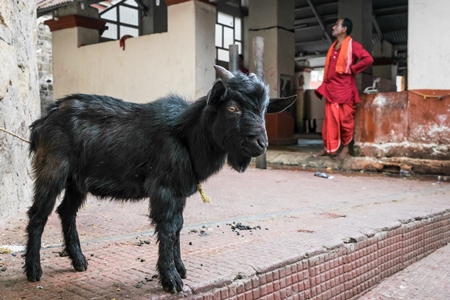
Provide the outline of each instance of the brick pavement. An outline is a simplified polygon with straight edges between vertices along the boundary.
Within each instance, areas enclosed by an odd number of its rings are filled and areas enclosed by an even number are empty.
[[[89,261],[89,270],[80,273],[73,271],[67,258],[59,256],[62,244],[59,221],[55,213],[51,215],[42,240],[44,248],[41,252],[44,275],[39,283],[28,283],[22,272],[23,259],[20,252],[0,255],[0,299],[176,299],[180,298],[205,299],[356,299],[385,279],[431,253],[450,240],[450,184],[444,182],[440,185],[429,181],[383,177],[371,175],[336,174],[332,180],[313,176],[313,172],[288,170],[259,170],[251,168],[242,175],[226,168],[203,185],[204,190],[212,199],[211,204],[204,204],[197,193],[189,199],[185,210],[185,225],[181,235],[182,256],[188,271],[184,292],[172,296],[162,291],[156,277],[157,244],[148,220],[148,202],[130,203],[116,203],[89,198],[84,208],[79,212],[77,221],[83,250]],[[0,245],[23,245],[25,240],[26,213],[21,212],[1,225]],[[363,299],[394,299],[374,289]],[[252,230],[233,231],[229,224],[234,222],[257,228]],[[423,275],[423,296],[428,286],[425,282],[435,278]],[[440,290],[442,295],[448,295],[450,284]]]
[[[390,299],[394,300],[407,299],[418,299],[429,300],[450,299],[450,244],[447,245],[437,250],[426,257],[405,268],[405,269],[382,281],[379,285],[359,298],[361,300],[385,300]]]

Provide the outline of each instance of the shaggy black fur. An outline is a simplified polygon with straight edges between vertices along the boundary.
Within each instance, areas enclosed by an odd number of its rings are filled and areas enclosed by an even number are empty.
[[[76,271],[86,271],[88,263],[82,252],[76,226],[76,214],[89,193],[102,198],[134,201],[150,198],[150,217],[155,226],[159,244],[159,255],[157,266],[163,288],[172,293],[182,290],[182,278],[186,278],[186,270],[180,256],[180,233],[183,223],[183,211],[187,197],[196,192],[198,184],[220,170],[227,158],[231,167],[240,172],[244,172],[253,157],[263,154],[268,145],[264,116],[267,110],[271,112],[282,111],[296,99],[279,99],[269,100],[267,86],[253,75],[233,74],[216,65],[216,71],[219,77],[207,96],[191,103],[173,95],[145,104],[136,104],[105,96],[79,94],[71,95],[57,101],[48,108],[48,114],[31,125],[30,152],[34,154],[33,165],[35,176],[33,205],[28,212],[29,218],[25,270],[28,280],[33,282],[40,280],[42,273],[40,262],[41,236],[49,215],[53,211],[57,196],[65,189],[64,197],[57,210],[61,219],[66,250]]]

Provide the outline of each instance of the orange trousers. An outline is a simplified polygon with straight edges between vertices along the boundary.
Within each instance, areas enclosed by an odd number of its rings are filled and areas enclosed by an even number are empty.
[[[332,103],[326,100],[325,107],[325,114],[322,129],[322,136],[325,149],[328,154],[335,154],[338,150],[341,144],[343,145],[347,145],[353,140],[354,126],[355,103],[343,103],[345,104]]]

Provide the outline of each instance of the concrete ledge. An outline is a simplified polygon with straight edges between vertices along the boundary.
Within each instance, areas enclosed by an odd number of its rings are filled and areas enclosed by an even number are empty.
[[[269,148],[266,154],[268,166],[275,168],[284,167],[299,167],[305,169],[324,169],[331,168],[332,170],[349,171],[392,172],[399,174],[401,170],[407,171],[409,175],[417,174],[436,175],[450,175],[450,160],[418,159],[403,157],[386,157],[382,158],[364,157],[355,157],[351,156],[342,161],[337,161],[328,156],[320,157],[313,157],[313,154],[321,149],[317,147],[310,147],[288,146],[284,147]]]

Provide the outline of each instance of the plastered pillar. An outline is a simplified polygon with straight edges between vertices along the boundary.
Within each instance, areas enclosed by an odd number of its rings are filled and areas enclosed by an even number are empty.
[[[450,39],[448,39],[448,33],[450,29],[450,23],[448,15],[450,8],[450,1],[446,0],[422,1],[424,0],[409,0],[408,5],[408,59],[407,63],[408,67],[407,83],[408,89],[435,89],[450,90],[450,74],[448,67],[450,59]],[[447,116],[450,110],[449,108]]]
[[[248,44],[252,45],[255,37],[261,37],[264,39],[263,62],[264,67],[263,74],[264,81],[270,86],[270,97],[286,96],[295,94],[295,64],[294,60],[295,54],[294,17],[294,10],[295,6],[293,0],[250,0],[249,5],[249,16],[248,18],[249,36]],[[266,126],[270,145],[285,145],[298,143],[294,136],[294,106],[288,111],[276,114],[266,115]],[[255,72],[254,53],[253,49],[249,49],[249,68],[250,72]]]
[[[294,61],[295,53],[294,20],[294,9],[295,5],[293,0],[250,0],[249,5],[249,18],[248,22],[249,26],[249,40],[248,44],[251,45],[254,37],[259,36],[264,37],[264,80],[269,84],[271,97],[276,97],[280,96],[280,79],[281,75],[294,77],[295,66]],[[253,54],[251,49],[249,49],[249,68],[251,72],[254,72]],[[295,86],[292,86],[293,91]]]
[[[211,87],[215,79],[215,72],[213,66],[215,63],[215,33],[216,11],[215,6],[210,4],[207,0],[167,0],[169,24],[168,30],[177,37],[178,35],[180,41],[186,40],[186,42],[180,42],[179,58],[189,62],[189,67],[192,71],[192,76],[188,79],[193,82],[192,87],[192,97],[195,99],[206,95]],[[193,28],[193,30],[188,30],[185,28]]]

